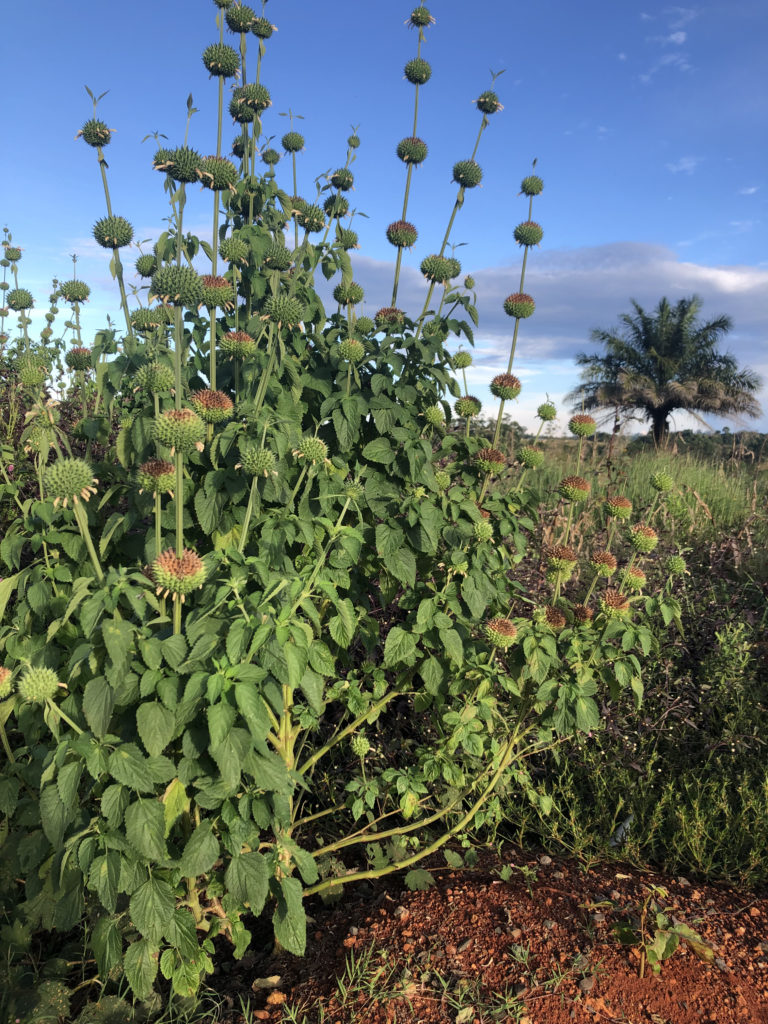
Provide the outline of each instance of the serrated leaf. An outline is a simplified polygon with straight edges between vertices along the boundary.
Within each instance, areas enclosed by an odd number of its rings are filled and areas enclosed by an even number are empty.
[[[387,571],[407,587],[412,589],[415,585],[416,579],[416,561],[414,553],[410,548],[402,547],[392,552],[386,560],[386,565]]]
[[[388,632],[384,650],[384,666],[389,667],[397,663],[414,664],[417,640],[415,636],[399,626],[395,626]]]
[[[137,731],[144,746],[150,756],[159,756],[171,741],[175,728],[175,717],[173,713],[158,702],[147,702],[140,705],[136,712]]]
[[[273,917],[273,925],[276,939],[284,949],[297,956],[303,956],[306,945],[306,915],[303,904],[301,883],[298,879],[291,877],[285,877],[280,880],[280,893],[277,899],[277,904]]]
[[[80,780],[82,776],[83,766],[81,763],[75,762],[64,765],[60,770],[57,779],[57,787],[59,795],[66,808],[73,809],[77,806],[78,800],[78,791]]]
[[[169,884],[163,880],[152,876],[132,894],[129,905],[132,922],[144,937],[157,946],[171,919],[175,906],[174,894]]]
[[[212,832],[210,821],[202,821],[192,834],[185,847],[178,866],[184,876],[193,878],[208,872],[219,856],[219,842]]]
[[[154,800],[144,799],[131,804],[125,811],[125,833],[128,840],[137,852],[146,859],[154,862],[165,861],[167,857],[164,835],[164,817],[162,804]]]
[[[98,676],[88,681],[83,692],[82,710],[89,727],[96,737],[101,738],[107,734],[114,707],[115,699],[114,690],[103,676]]]
[[[90,944],[95,956],[99,975],[106,977],[109,973],[122,959],[122,938],[114,919],[104,915],[96,923],[90,934]]]
[[[434,885],[434,878],[430,872],[424,869],[412,869],[405,874],[405,883],[409,890],[414,891],[426,890]]]
[[[464,657],[464,651],[461,639],[457,631],[452,628],[439,630],[439,637],[448,658],[458,666],[462,665]]]
[[[115,669],[119,671],[126,669],[129,663],[129,656],[133,650],[134,636],[134,627],[124,619],[113,619],[103,623],[101,628],[103,640],[109,656]]]
[[[347,597],[335,602],[336,614],[329,621],[328,626],[331,634],[336,643],[343,648],[347,648],[354,637],[356,625],[356,618],[353,604]]]
[[[192,912],[186,908],[180,907],[175,909],[165,929],[164,936],[168,943],[176,949],[183,958],[194,958],[199,950],[195,920]]]
[[[225,873],[225,884],[228,890],[239,903],[248,904],[253,915],[258,916],[262,910],[268,894],[269,876],[269,869],[265,859],[259,852],[248,852],[241,855],[233,857]]]
[[[190,809],[190,800],[182,783],[179,778],[174,778],[169,784],[162,798],[165,829],[165,836],[168,836],[173,825],[179,817]]]
[[[153,792],[155,785],[155,781],[148,765],[147,760],[135,744],[121,744],[110,756],[108,762],[108,769],[113,778],[129,788],[139,792]]]
[[[88,876],[88,886],[96,892],[102,905],[110,914],[114,913],[116,906],[121,857],[117,851],[110,851],[95,858],[91,865]]]
[[[158,971],[158,948],[154,946],[145,938],[131,944],[126,951],[123,963],[125,974],[135,997],[141,1000],[145,1000],[150,996]]]
[[[392,449],[390,441],[385,437],[379,437],[366,444],[363,450],[363,457],[368,460],[388,465],[395,460],[396,454]]]
[[[336,674],[336,666],[335,661],[331,653],[326,644],[319,640],[315,640],[310,644],[309,651],[309,663],[315,671],[324,676],[332,676]]]
[[[187,653],[187,644],[185,638],[180,633],[166,638],[161,642],[163,658],[172,669],[176,669],[180,665]]]
[[[71,819],[70,812],[62,801],[55,785],[48,785],[42,789],[39,800],[40,818],[44,834],[54,848],[58,849],[62,843],[66,826]]]
[[[459,868],[463,866],[464,861],[462,855],[449,849],[444,849],[443,854],[447,864],[453,868]]]

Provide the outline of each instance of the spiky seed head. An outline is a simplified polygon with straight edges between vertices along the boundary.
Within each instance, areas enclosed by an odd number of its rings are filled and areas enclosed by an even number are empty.
[[[62,685],[56,672],[51,669],[43,667],[31,667],[25,670],[18,682],[17,689],[20,696],[26,703],[44,704],[49,700],[53,699]]]
[[[613,554],[605,550],[598,550],[593,552],[590,558],[590,563],[597,576],[604,578],[610,578],[616,572],[617,566],[617,560]]]
[[[220,352],[230,357],[244,359],[249,357],[256,351],[256,342],[250,335],[242,331],[226,333],[219,343]]]
[[[233,95],[233,99],[240,105],[252,110],[254,113],[259,114],[271,106],[272,102],[269,90],[263,85],[259,83],[249,83],[234,90]]]
[[[651,486],[657,491],[661,493],[665,493],[671,491],[674,487],[675,481],[671,474],[665,470],[660,470],[653,474],[650,479]]]
[[[176,478],[174,465],[170,462],[157,458],[153,458],[140,465],[137,474],[137,480],[141,491],[146,491],[154,495],[162,493],[173,494]]]
[[[241,238],[232,236],[221,241],[219,248],[219,254],[226,263],[247,263],[250,250],[248,244]]]
[[[94,118],[86,121],[75,137],[82,137],[84,142],[93,148],[104,147],[110,143],[112,131],[103,121]]]
[[[90,288],[85,282],[75,279],[60,284],[58,289],[61,296],[65,301],[71,304],[80,303],[87,301],[90,294]]]
[[[524,468],[529,469],[534,469],[538,468],[543,464],[545,456],[543,451],[532,446],[522,446],[516,453],[517,458]]]
[[[221,9],[225,9],[232,4],[233,0],[213,0],[216,6]]]
[[[543,181],[538,175],[531,175],[524,178],[521,183],[521,193],[529,197],[538,195],[542,192],[544,185]]]
[[[532,297],[525,293],[517,293],[509,295],[504,301],[503,307],[506,314],[511,317],[518,319],[527,318],[531,316],[535,309],[535,303]]]
[[[192,392],[190,396],[190,403],[195,411],[205,423],[217,424],[231,418],[234,410],[233,402],[227,395],[218,390],[206,389]]]
[[[370,317],[364,316],[359,316],[355,322],[355,329],[357,333],[366,336],[375,330],[375,326],[374,322]]]
[[[22,257],[22,250],[18,247],[7,245],[3,245],[3,259],[9,260],[9,263],[17,263]]]
[[[475,455],[474,460],[476,464],[483,472],[490,473],[499,473],[506,467],[507,461],[503,453],[497,449],[489,447],[479,450]]]
[[[647,578],[645,572],[637,566],[629,566],[621,572],[621,578],[624,589],[633,592],[640,591],[647,584]]]
[[[541,241],[543,237],[543,230],[539,224],[533,221],[527,221],[518,224],[514,231],[514,237],[519,245],[527,247],[538,245]]]
[[[202,159],[197,169],[197,176],[204,187],[216,191],[227,191],[234,192],[238,177],[238,171],[233,163],[224,157],[211,155]]]
[[[340,355],[343,360],[347,360],[353,364],[357,364],[364,358],[365,352],[365,347],[359,339],[353,338],[346,339],[340,343],[339,350]]]
[[[256,18],[256,15],[253,9],[246,5],[242,4],[238,1],[229,5],[226,9],[225,18],[228,29],[234,33],[247,33],[251,28]]]
[[[322,230],[325,225],[325,218],[323,210],[317,205],[308,203],[297,213],[297,221],[300,227],[304,228],[309,233],[316,233]]]
[[[447,272],[449,280],[458,277],[461,273],[462,269],[460,261],[454,257],[447,257]]]
[[[291,251],[279,242],[273,242],[268,247],[264,255],[264,264],[269,270],[286,271],[291,267],[293,261]]]
[[[671,576],[680,575],[684,575],[688,573],[687,563],[683,557],[677,554],[669,557],[667,564],[667,570]]]
[[[591,416],[584,414],[576,414],[569,420],[568,427],[569,431],[576,436],[582,438],[590,437],[594,435],[597,429],[596,421]]]
[[[215,43],[208,46],[203,52],[202,61],[207,71],[212,75],[223,78],[235,77],[240,69],[240,56],[231,46],[221,43]]]
[[[141,334],[149,334],[161,327],[167,327],[170,323],[170,319],[168,314],[172,311],[160,305],[155,307],[141,307],[130,312],[130,320],[133,330]]]
[[[630,610],[630,604],[628,598],[621,592],[612,588],[608,588],[599,601],[601,610],[607,619],[622,619],[627,618]]]
[[[32,359],[28,359],[21,362],[17,369],[19,379],[22,385],[29,388],[40,388],[45,382],[49,374],[49,368],[43,364]]]
[[[568,476],[561,481],[558,490],[561,496],[566,500],[574,502],[582,502],[587,500],[591,489],[590,483],[579,476]]]
[[[631,517],[633,509],[632,502],[624,496],[619,495],[617,496],[609,496],[604,503],[604,511],[607,516],[615,518],[621,521],[628,521]]]
[[[337,227],[337,239],[341,247],[345,252],[359,247],[358,235],[353,229]]]
[[[187,454],[196,449],[201,452],[204,447],[204,440],[206,431],[205,424],[199,415],[191,409],[184,408],[179,410],[173,409],[162,413],[154,420],[154,438],[157,443],[170,449],[172,455],[177,451],[183,454]]]
[[[356,149],[360,147],[361,141],[359,137],[356,133],[354,133],[347,137],[347,144],[350,149]]]
[[[352,188],[354,183],[354,175],[348,168],[344,167],[338,169],[331,174],[330,178],[330,182],[333,186],[341,191],[346,191]]]
[[[361,285],[354,281],[347,284],[341,283],[334,288],[333,295],[334,300],[342,305],[347,304],[356,304],[361,302],[364,297],[364,291]]]
[[[174,152],[172,149],[165,147],[159,147],[153,155],[153,168],[164,173],[168,164],[171,160]]]
[[[514,399],[520,394],[522,386],[520,380],[512,374],[504,373],[495,376],[492,380],[490,386],[491,393],[496,397],[505,401]]]
[[[342,194],[336,193],[328,196],[323,205],[323,209],[328,217],[338,219],[344,217],[348,214],[350,206],[348,200]]]
[[[493,114],[503,109],[503,107],[496,93],[491,90],[485,90],[478,98],[475,102],[478,110],[487,115]]]
[[[435,428],[441,428],[444,424],[445,420],[444,411],[440,405],[434,405],[427,408],[424,414],[427,424]]]
[[[476,541],[480,543],[485,543],[491,541],[493,537],[493,525],[488,521],[482,518],[482,520],[475,522],[473,526],[473,533]]]
[[[0,700],[6,699],[11,693],[13,689],[12,682],[12,672],[7,668],[0,665]]]
[[[473,360],[470,352],[464,350],[460,350],[454,354],[451,360],[453,367],[460,370],[467,368],[472,365]]]
[[[259,39],[269,39],[277,27],[271,24],[267,18],[263,17],[256,17],[251,28],[252,33]]]
[[[150,299],[158,298],[166,305],[173,305],[197,309],[203,302],[203,287],[202,278],[189,266],[169,264],[161,267],[153,275],[150,288]]]
[[[133,237],[133,228],[129,221],[120,216],[108,216],[97,221],[93,228],[93,236],[99,245],[105,248],[118,249],[129,245]]]
[[[389,242],[394,246],[398,248],[410,248],[416,243],[418,236],[418,232],[414,225],[407,221],[399,220],[392,223],[387,227],[386,236]]]
[[[405,316],[403,311],[395,307],[383,307],[377,311],[374,318],[376,325],[382,328],[389,326],[399,326],[404,322]]]
[[[243,449],[241,453],[240,464],[247,474],[254,476],[260,476],[267,477],[274,473],[276,460],[274,454],[271,450],[263,448],[258,448],[252,444]]]
[[[157,586],[156,592],[166,597],[170,595],[173,601],[184,601],[187,595],[202,587],[206,577],[204,563],[194,551],[185,548],[179,558],[174,549],[167,549],[156,558],[152,566],[152,575]]]
[[[478,415],[482,407],[480,400],[473,396],[462,396],[456,402],[454,406],[456,412],[458,416],[468,418]]]
[[[183,146],[173,150],[164,168],[171,178],[180,183],[190,183],[198,181],[198,172],[202,164],[203,159],[197,151],[189,147]]]
[[[573,549],[566,545],[555,545],[547,550],[547,564],[550,569],[561,570],[571,569],[577,563],[577,558]]]
[[[576,622],[582,625],[588,625],[592,620],[594,616],[594,609],[589,606],[580,604],[573,607],[573,615]]]
[[[498,618],[494,618],[485,623],[484,630],[485,636],[487,641],[494,646],[505,650],[511,647],[515,642],[517,638],[517,629],[514,624],[506,619]]]
[[[550,422],[556,418],[557,412],[555,405],[550,402],[540,404],[537,410],[537,417],[541,419],[544,422]]]
[[[94,484],[99,482],[94,477],[92,466],[84,460],[76,458],[60,458],[45,468],[43,475],[44,488],[47,495],[52,498],[55,506],[61,505],[66,508],[70,502],[76,506],[80,500],[88,501],[92,494],[97,494]]]
[[[370,750],[370,742],[363,734],[357,734],[353,736],[350,744],[352,752],[356,757],[364,758]]]
[[[16,288],[8,291],[6,296],[5,303],[9,309],[19,312],[22,312],[33,307],[34,303],[34,299],[30,291],[24,288]]]
[[[464,287],[470,290],[474,289],[475,285],[475,280],[473,276],[467,275],[464,280]]]
[[[457,184],[464,188],[473,188],[479,185],[483,176],[482,168],[473,160],[464,160],[456,163],[453,168],[453,181]]]
[[[236,298],[233,284],[222,276],[202,275],[201,280],[203,288],[202,299],[202,305],[209,309],[217,308],[226,310],[234,308]]]
[[[432,254],[423,259],[420,265],[420,270],[427,280],[432,281],[438,284],[447,284],[451,277],[451,271],[455,269],[450,259],[441,256],[437,254]]]
[[[299,459],[304,459],[313,465],[326,460],[328,456],[328,448],[324,441],[317,437],[312,436],[302,437],[302,440],[293,454]]]
[[[65,356],[65,362],[70,369],[81,372],[91,369],[91,349],[86,347],[76,346],[69,350]]]
[[[404,162],[419,165],[425,160],[428,154],[428,149],[427,145],[424,141],[417,137],[412,136],[403,139],[397,144],[396,153],[399,159]]]
[[[418,85],[423,85],[430,79],[432,72],[430,64],[425,60],[421,58],[414,58],[405,65],[404,72],[406,78],[411,84]]]
[[[435,482],[440,491],[445,491],[450,487],[451,481],[450,474],[442,470],[435,471]]]
[[[141,254],[135,262],[135,268],[137,273],[144,278],[151,278],[157,268],[156,257],[152,254]]]
[[[631,527],[629,537],[630,543],[634,550],[641,554],[646,554],[650,553],[657,547],[659,538],[654,529],[642,523],[638,523]]]
[[[284,150],[288,153],[295,153],[303,150],[305,143],[305,138],[299,133],[294,131],[290,131],[283,135],[281,142]]]
[[[420,3],[411,13],[407,23],[412,27],[416,27],[420,28],[427,27],[435,23],[435,20],[426,6]]]
[[[302,318],[302,305],[298,300],[287,295],[279,294],[267,298],[264,307],[264,318],[280,325],[295,326]]]
[[[257,119],[257,115],[255,111],[237,98],[234,95],[230,101],[228,109],[231,117],[236,124],[247,125],[253,122]],[[244,141],[241,136],[240,148],[244,147]],[[235,155],[244,156],[244,150],[239,154],[235,153]],[[233,151],[236,149],[233,144]]]
[[[281,160],[281,155],[275,148],[269,147],[261,152],[261,158],[262,162],[269,167],[275,166]]]

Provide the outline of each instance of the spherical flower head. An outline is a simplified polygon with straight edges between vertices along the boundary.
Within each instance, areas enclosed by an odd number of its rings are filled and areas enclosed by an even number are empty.
[[[157,443],[170,449],[172,455],[177,451],[182,454],[187,454],[196,449],[201,452],[204,447],[204,440],[206,431],[205,424],[199,415],[191,409],[184,408],[179,410],[173,409],[162,413],[154,420],[154,438]]]
[[[566,545],[554,545],[547,551],[547,564],[550,569],[561,570],[571,569],[577,563],[577,558],[573,549]]]
[[[646,554],[650,553],[657,547],[659,538],[655,530],[649,526],[639,523],[631,527],[629,537],[631,545],[635,551],[641,554]]]
[[[34,306],[34,299],[30,291],[24,288],[16,288],[8,291],[6,296],[5,303],[8,308],[15,311],[20,312],[30,309]]]
[[[291,327],[300,322],[302,314],[302,304],[296,299],[284,294],[279,294],[268,297],[264,305],[264,312],[262,319],[268,320],[281,326]]]
[[[229,113],[235,123],[242,125],[247,125],[253,123],[257,118],[257,113],[250,107],[234,95],[229,103]],[[244,151],[238,154],[236,150],[236,144],[233,144],[233,152],[237,155],[244,156]],[[242,150],[243,143],[239,143]]]
[[[489,446],[478,451],[474,458],[475,463],[483,472],[490,473],[500,473],[506,466],[506,458],[502,452]]]
[[[275,455],[271,450],[263,448],[258,448],[254,446],[246,446],[241,453],[240,465],[250,476],[260,476],[267,477],[275,472]]]
[[[13,689],[12,682],[12,674],[10,670],[0,665],[0,700],[4,700],[11,694]]]
[[[604,503],[604,510],[606,515],[621,521],[628,521],[631,517],[633,509],[632,502],[624,496],[619,495],[608,497]]]
[[[533,221],[527,221],[519,224],[514,231],[514,237],[519,245],[527,247],[538,245],[541,241],[543,237],[543,230],[539,224]]]
[[[129,245],[133,237],[133,227],[125,218],[118,216],[108,216],[97,221],[93,228],[93,236],[99,245],[105,248],[117,249]]]
[[[179,183],[191,183],[198,181],[198,171],[202,162],[202,157],[197,151],[189,147],[183,146],[172,150],[170,157],[163,168],[169,176]]]
[[[353,230],[349,228],[345,228],[337,227],[337,239],[341,248],[345,251],[348,251],[359,247],[359,242],[357,233]]]
[[[270,23],[268,19],[264,17],[256,17],[251,28],[252,33],[259,39],[269,39],[277,28]]]
[[[87,502],[92,495],[97,493],[94,484],[98,483],[93,474],[92,468],[85,460],[76,458],[59,458],[44,469],[43,476],[44,489],[48,497],[53,498],[54,506],[61,504],[65,508],[70,504],[77,505],[80,499]]]
[[[19,379],[22,385],[29,388],[40,388],[45,382],[49,374],[49,368],[43,364],[30,360],[26,360],[19,365],[18,372]]]
[[[513,400],[520,394],[522,386],[518,378],[511,374],[504,373],[496,376],[492,379],[490,386],[490,391],[494,396],[503,400]]]
[[[226,8],[225,18],[228,29],[234,33],[246,33],[250,30],[255,20],[256,15],[253,9],[236,1]]]
[[[3,246],[3,259],[9,260],[9,263],[15,263],[21,260],[22,254],[22,250],[18,247],[5,244]]]
[[[24,671],[17,684],[17,690],[22,699],[27,703],[44,704],[48,701],[53,699],[63,685],[55,671],[44,667],[30,667]]]
[[[156,558],[152,566],[152,575],[157,586],[156,593],[183,602],[188,594],[202,587],[206,576],[205,568],[202,561],[196,553],[185,548],[179,558],[173,549],[167,549]]]
[[[216,191],[227,191],[234,192],[238,177],[237,167],[230,161],[223,157],[212,155],[202,159],[196,171],[197,176],[200,180],[203,187]]]
[[[457,277],[461,274],[462,269],[460,261],[454,257],[447,257],[447,276],[449,280]]]
[[[464,287],[469,290],[475,289],[475,280],[473,276],[467,275],[464,280]]]
[[[166,460],[153,458],[140,465],[137,474],[137,480],[141,492],[146,491],[154,495],[168,492],[172,497],[176,479],[174,465]]]
[[[434,405],[427,408],[423,414],[428,425],[438,429],[444,427],[445,418],[443,408],[439,405]]]
[[[278,242],[273,242],[267,248],[264,255],[264,265],[268,270],[286,271],[291,267],[293,260],[291,250]]]
[[[473,160],[464,160],[456,163],[453,168],[453,181],[463,188],[473,188],[478,186],[482,180],[483,174],[481,167]]]
[[[202,275],[201,280],[203,288],[202,303],[207,309],[217,308],[227,310],[234,308],[236,296],[233,284],[222,276]]]
[[[609,588],[600,599],[600,608],[606,618],[611,620],[618,619],[626,619],[630,611],[630,604],[628,598],[616,589]]]
[[[202,61],[207,71],[212,75],[223,78],[235,77],[240,69],[240,56],[231,46],[221,43],[215,43],[208,46],[203,52]]]
[[[370,742],[363,734],[355,734],[352,739],[350,745],[352,752],[356,757],[363,758],[367,755],[370,750]]]
[[[424,5],[418,5],[411,13],[407,22],[411,27],[416,27],[420,28],[427,27],[435,23],[435,19],[431,14],[428,8]]]
[[[361,142],[359,136],[355,133],[354,133],[347,137],[347,144],[350,149],[356,149],[360,146]]]
[[[516,642],[517,636],[517,630],[514,624],[506,619],[498,618],[494,618],[485,623],[484,630],[485,638],[490,644],[503,650],[510,648]]]
[[[364,291],[361,285],[354,281],[347,284],[341,283],[335,287],[333,294],[334,300],[341,304],[356,304],[362,301],[364,296]]]
[[[324,441],[317,437],[308,436],[303,438],[294,452],[294,455],[299,459],[304,459],[313,465],[317,463],[326,461],[328,456],[328,448]]]
[[[237,103],[240,107],[245,107],[257,115],[272,105],[271,96],[268,89],[260,83],[249,83],[234,90],[233,95],[233,102]]]
[[[548,422],[552,421],[556,418],[557,412],[555,405],[551,402],[544,402],[537,409],[537,417],[544,422]]]
[[[195,411],[205,423],[216,424],[232,418],[234,408],[232,400],[222,391],[206,389],[192,392],[190,396],[190,403]]]
[[[238,237],[230,237],[223,240],[219,246],[219,254],[226,263],[247,263],[250,250],[248,244],[242,239]]]
[[[553,631],[558,632],[566,626],[567,622],[566,617],[560,609],[552,605],[548,605],[541,609],[537,609],[536,617],[538,621],[545,623]]]
[[[548,584],[553,587],[559,587],[565,585],[570,579],[573,574],[574,567],[570,566],[563,569],[550,568],[545,571],[545,579]]]
[[[271,147],[268,147],[261,152],[261,159],[263,163],[269,167],[277,166],[281,158],[281,154],[275,149]]]
[[[445,491],[450,487],[451,481],[450,474],[442,470],[435,471],[435,482],[440,491]]]
[[[305,143],[304,137],[300,133],[293,131],[289,131],[282,136],[281,144],[287,153],[295,153],[303,150]]]
[[[486,90],[475,101],[477,109],[486,115],[490,115],[504,109],[496,93],[491,90]]]
[[[543,181],[538,175],[531,175],[524,178],[521,183],[521,193],[529,197],[536,196],[542,192],[544,185]]]
[[[398,144],[396,148],[396,153],[399,159],[405,163],[411,163],[417,166],[424,162],[428,154],[428,148],[426,143],[418,137],[413,136],[402,139]]]
[[[323,210],[328,217],[339,219],[347,215],[349,211],[349,203],[347,199],[339,193],[335,193],[328,196],[323,205]]]
[[[423,85],[430,79],[432,72],[430,64],[425,60],[421,58],[414,58],[405,65],[404,71],[405,77],[411,84],[418,85]]]
[[[341,342],[339,346],[339,352],[341,359],[346,360],[353,364],[359,363],[365,357],[365,347],[359,339],[355,338],[349,338]]]
[[[354,176],[349,168],[344,167],[336,170],[330,175],[330,182],[333,186],[341,191],[347,191],[353,187],[354,180]]]
[[[154,169],[164,172],[166,167],[173,156],[173,150],[166,147],[159,147],[153,155],[152,163]]]
[[[474,523],[473,530],[475,540],[480,543],[485,543],[491,541],[493,537],[493,525],[488,521],[483,519]]]
[[[134,388],[155,394],[162,394],[170,392],[174,388],[175,378],[173,369],[168,365],[156,362],[143,364],[136,372],[134,379]]]
[[[504,302],[503,307],[506,314],[511,317],[518,319],[527,318],[531,316],[535,309],[535,303],[532,297],[525,293],[515,293],[507,297]]]
[[[680,575],[684,575],[688,573],[687,563],[683,557],[679,555],[671,555],[667,562],[667,569],[670,575],[671,576]]]
[[[77,346],[68,351],[65,356],[65,362],[70,369],[81,372],[91,369],[91,349],[84,347]]]
[[[375,330],[375,323],[370,317],[364,316],[356,317],[355,324],[355,330],[359,335],[366,336]]]
[[[90,293],[90,287],[84,282],[76,279],[61,283],[59,286],[59,293],[64,300],[70,304],[81,303],[88,300]]]
[[[157,262],[154,254],[141,254],[135,262],[135,268],[137,273],[144,278],[151,278],[157,268]]]
[[[621,579],[624,589],[633,592],[639,591],[647,584],[647,578],[645,572],[637,566],[628,567],[621,572]]]
[[[610,578],[616,571],[618,563],[614,555],[608,551],[602,550],[598,550],[593,552],[590,558],[590,563],[597,576],[604,578]]]
[[[590,483],[579,476],[568,476],[561,481],[558,490],[559,494],[566,500],[574,502],[583,502],[587,500],[591,489]]]
[[[219,348],[222,353],[230,357],[244,359],[252,355],[256,349],[256,343],[254,339],[245,332],[241,331],[226,333],[219,343]]]
[[[390,224],[387,228],[386,233],[387,240],[394,246],[398,248],[410,248],[416,243],[418,236],[418,232],[414,225],[406,221],[400,220]]]
[[[112,130],[102,121],[94,118],[87,121],[77,133],[76,138],[82,137],[84,142],[93,148],[104,147],[110,143]]]
[[[568,427],[571,433],[578,437],[583,438],[590,437],[596,432],[597,426],[596,422],[591,416],[583,414],[576,414],[569,420]]]
[[[385,328],[389,326],[398,326],[404,324],[405,315],[403,311],[395,307],[383,307],[376,312],[374,319],[377,326],[381,328]]]
[[[459,398],[454,405],[455,410],[458,416],[468,418],[478,415],[482,407],[482,403],[476,397],[467,395]]]
[[[432,254],[423,259],[420,265],[420,270],[427,280],[431,281],[438,284],[447,284],[451,277],[451,272],[454,268],[450,260],[437,254]]]
[[[451,360],[453,367],[460,370],[465,369],[472,365],[472,354],[464,350],[460,350],[454,354]]]
[[[573,614],[576,622],[582,625],[586,625],[590,624],[594,616],[594,609],[589,606],[580,604],[573,607]]]
[[[544,461],[544,452],[536,447],[530,446],[521,446],[515,455],[524,468],[529,469],[535,469],[540,467]]]
[[[199,275],[189,266],[170,264],[160,267],[153,275],[150,288],[150,299],[158,298],[166,305],[172,305],[197,309],[203,302],[203,284]]]
[[[304,207],[297,212],[297,223],[309,233],[316,233],[322,230],[325,225],[325,218],[323,210],[318,205],[306,203]]]
[[[663,493],[669,492],[673,489],[675,481],[669,472],[665,470],[660,470],[652,475],[650,479],[651,486],[658,492]]]

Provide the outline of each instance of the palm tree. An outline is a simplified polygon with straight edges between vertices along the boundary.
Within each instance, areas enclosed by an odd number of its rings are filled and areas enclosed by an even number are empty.
[[[703,301],[696,295],[672,305],[663,297],[655,311],[648,313],[633,299],[634,313],[621,315],[622,330],[594,329],[591,339],[605,346],[605,355],[580,353],[575,359],[582,368],[582,382],[566,398],[575,405],[586,410],[611,409],[625,414],[637,410],[651,422],[655,444],[662,445],[668,435],[668,416],[675,410],[684,410],[707,426],[700,413],[729,417],[745,415],[759,417],[761,409],[754,396],[760,385],[760,377],[748,368],[740,369],[733,355],[717,351],[718,342],[732,327],[732,320],[725,315],[704,323],[696,319]]]

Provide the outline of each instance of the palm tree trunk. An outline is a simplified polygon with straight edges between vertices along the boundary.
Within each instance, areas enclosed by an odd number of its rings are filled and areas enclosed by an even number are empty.
[[[664,447],[666,443],[668,435],[668,413],[666,409],[658,409],[653,411],[651,415],[654,443],[657,448]]]

